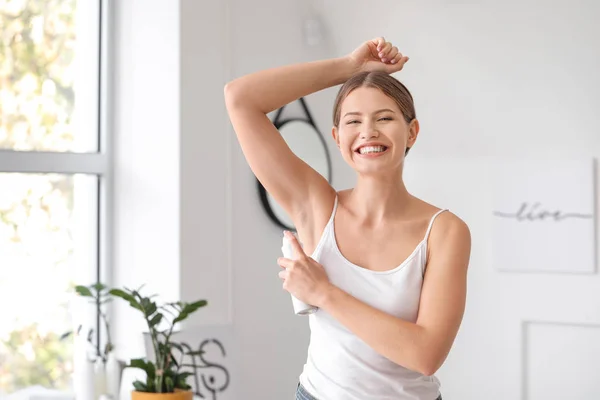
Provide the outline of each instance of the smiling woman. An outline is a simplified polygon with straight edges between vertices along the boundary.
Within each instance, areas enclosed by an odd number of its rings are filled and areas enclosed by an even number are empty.
[[[411,141],[405,148],[405,156],[414,142],[419,131],[419,127],[412,95],[404,85],[384,72],[373,71],[356,74],[346,82],[338,94],[335,101],[333,122],[335,127],[339,126],[342,119],[345,126],[361,124],[365,118],[373,118],[377,124],[392,123],[400,117],[408,124],[412,124]],[[352,102],[366,101],[368,97],[381,97],[381,93],[395,102],[395,107],[378,109],[369,114],[365,115],[358,111],[351,111],[352,106],[359,107],[361,106]],[[377,89],[377,91],[363,94],[364,89]],[[386,145],[373,140],[370,145]],[[343,103],[345,110],[341,118]],[[350,101],[344,101],[350,96]],[[359,146],[365,146],[370,143],[366,143]]]
[[[470,234],[467,225],[455,215],[412,196],[404,185],[402,174],[406,155],[416,142],[419,131],[412,96],[403,84],[389,74],[402,70],[408,59],[394,46],[381,37],[364,43],[346,57],[292,65],[261,71],[236,79],[225,87],[227,109],[246,160],[261,183],[292,219],[300,238],[285,232],[293,247],[293,256],[278,259],[283,287],[297,299],[319,310],[309,315],[311,335],[307,358],[297,388],[296,398],[301,400],[328,399],[374,399],[407,398],[423,400],[441,399],[440,384],[434,374],[446,359],[461,323],[466,299],[466,276],[470,252]],[[332,136],[344,160],[357,174],[356,187],[338,192],[318,173],[294,154],[265,115],[297,98],[342,83],[334,106]]]

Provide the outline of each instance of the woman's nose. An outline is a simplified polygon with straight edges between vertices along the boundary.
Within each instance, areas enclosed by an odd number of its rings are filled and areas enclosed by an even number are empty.
[[[364,128],[365,128],[361,135],[361,138],[364,139],[376,138],[379,137],[379,133],[377,129],[371,124],[365,124]]]

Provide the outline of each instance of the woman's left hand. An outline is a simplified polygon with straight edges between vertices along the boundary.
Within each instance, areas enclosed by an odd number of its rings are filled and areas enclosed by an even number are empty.
[[[284,269],[278,275],[283,281],[283,288],[301,301],[307,304],[319,307],[327,295],[332,286],[323,267],[309,256],[305,254],[296,237],[288,231],[284,233],[288,239],[290,239],[293,250],[294,260],[281,257],[277,259],[278,264]]]
[[[362,72],[383,71],[389,74],[402,70],[409,58],[403,55],[393,43],[386,41],[384,37],[379,37],[365,42],[354,50],[353,52],[346,56],[356,70]]]

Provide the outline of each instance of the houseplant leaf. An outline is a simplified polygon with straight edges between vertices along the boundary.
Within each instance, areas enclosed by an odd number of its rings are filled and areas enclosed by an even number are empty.
[[[75,287],[75,291],[80,295],[86,297],[93,297],[93,295],[89,288],[85,287],[87,286],[78,285]]]
[[[92,340],[94,332],[94,329],[92,328],[90,328],[89,332],[88,330],[87,340],[88,342],[93,344]]]
[[[91,287],[95,289],[98,293],[99,292],[105,289],[107,287],[104,284],[100,283],[96,283],[91,286]]]
[[[132,383],[134,384],[133,385],[136,390],[137,391],[144,392],[148,392],[148,388],[147,385],[140,381],[136,381]]]
[[[151,319],[150,324],[150,326],[153,327],[159,324],[161,321],[163,317],[163,314],[159,313],[158,313]]]
[[[200,300],[193,303],[188,304],[186,303],[179,303],[179,304],[182,308],[182,309],[179,315],[173,322],[174,323],[180,322],[184,320],[191,314],[196,311],[200,308],[205,306],[208,304],[206,300]]]
[[[104,351],[104,355],[108,355],[114,348],[113,344],[109,342],[108,341],[105,345]]]
[[[183,309],[189,314],[190,314],[194,312],[200,308],[205,306],[207,305],[207,301],[205,300],[200,300],[193,303],[186,305],[187,306]]]
[[[142,307],[138,302],[135,297],[128,293],[122,290],[118,289],[111,289],[109,293],[114,296],[117,297],[121,298],[129,302],[132,307],[137,309],[141,311],[145,311]]]
[[[188,317],[188,314],[184,311],[183,311],[173,320],[173,324],[180,322],[184,320]]]
[[[166,376],[165,379],[165,381],[166,391],[170,393],[174,391],[175,387],[174,381],[173,380],[170,376]]]
[[[171,347],[176,349],[180,351],[182,353],[184,353],[184,350],[182,345],[178,343],[174,342],[171,342],[170,345]]]
[[[154,364],[143,359],[132,359],[129,364],[128,367],[137,368],[141,369],[145,371],[149,379],[154,380],[156,375],[156,372]]]
[[[192,387],[191,386],[187,384],[187,378],[190,376],[195,375],[191,372],[185,372],[177,374],[176,379],[176,388],[181,389],[188,390]]]
[[[157,307],[155,303],[150,303],[148,307],[149,308],[146,308],[147,315],[150,316],[154,314],[157,310]]]

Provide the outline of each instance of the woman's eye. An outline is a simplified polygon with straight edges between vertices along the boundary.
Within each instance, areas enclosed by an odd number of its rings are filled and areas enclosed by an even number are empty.
[[[358,123],[361,121],[355,120],[351,120],[346,123],[348,124]]]
[[[393,119],[390,117],[384,117],[379,119],[381,121],[390,121]]]

